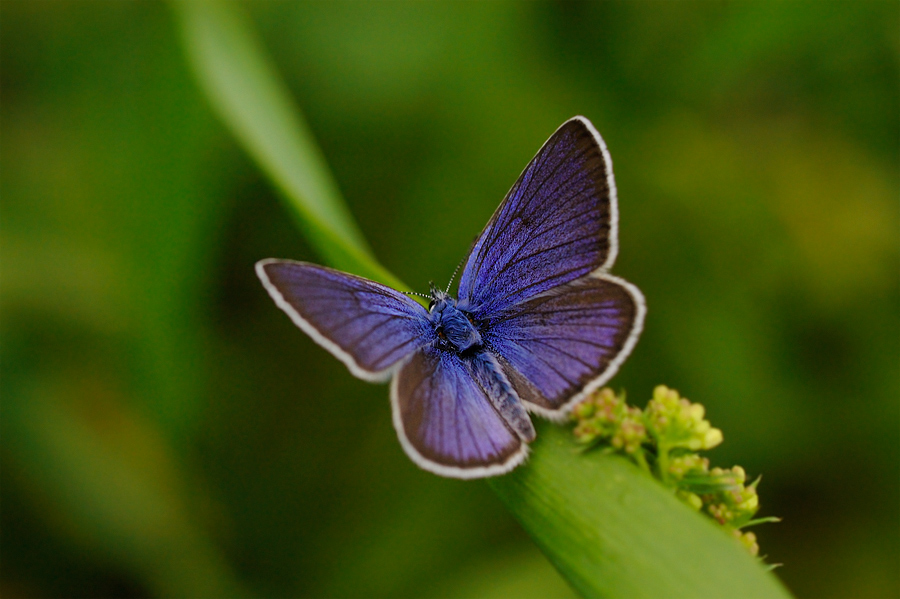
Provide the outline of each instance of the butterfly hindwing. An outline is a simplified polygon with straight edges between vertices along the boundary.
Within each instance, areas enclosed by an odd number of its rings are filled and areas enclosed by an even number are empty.
[[[257,273],[266,289],[279,307],[287,313],[295,323],[316,341],[345,363],[354,375],[369,381],[386,381],[402,360],[418,348],[428,343],[433,335],[425,308],[401,293],[383,285],[349,274],[309,263],[270,259],[257,262]]]
[[[486,315],[576,279],[598,269],[611,267],[617,250],[617,217],[616,194],[611,162],[602,139],[590,123],[582,117],[575,117],[565,123],[554,133],[528,165],[497,210],[470,251],[459,283],[459,301],[473,311]]]
[[[611,378],[632,349],[642,328],[645,309],[643,296],[635,286],[610,275],[599,274],[590,276],[513,306],[495,317],[486,331],[486,341],[498,359],[521,400],[533,411],[552,418],[563,415],[570,406]]]
[[[395,427],[405,451],[420,467],[438,474],[460,478],[474,478],[494,475],[509,471],[526,458],[528,444],[500,413],[477,380],[478,374],[473,371],[474,364],[456,354],[429,346],[415,352],[394,377],[390,388]],[[532,428],[529,441],[535,436]]]

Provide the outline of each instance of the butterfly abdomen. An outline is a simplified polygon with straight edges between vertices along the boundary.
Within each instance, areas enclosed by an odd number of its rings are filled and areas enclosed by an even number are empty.
[[[474,377],[494,406],[510,427],[526,442],[531,442],[536,435],[533,425],[524,406],[494,355],[487,351],[481,351],[471,358],[470,363],[473,371]]]

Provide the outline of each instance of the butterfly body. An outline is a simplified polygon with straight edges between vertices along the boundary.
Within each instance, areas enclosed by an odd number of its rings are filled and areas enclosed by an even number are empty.
[[[434,347],[441,351],[451,353],[458,357],[463,368],[468,371],[484,390],[486,395],[503,418],[525,442],[531,442],[535,437],[535,431],[525,408],[495,355],[484,345],[479,328],[471,314],[460,309],[455,299],[443,292],[437,292],[429,310],[431,322],[435,328],[435,336]]]
[[[438,296],[433,299],[429,311],[430,319],[435,331],[438,346],[448,351],[454,351],[460,354],[477,350],[482,347],[483,342],[480,332],[476,327],[470,314],[459,309],[456,302],[451,296],[439,292]]]
[[[499,206],[465,259],[456,300],[447,292],[433,289],[428,310],[398,291],[366,279],[308,263],[270,259],[257,262],[256,271],[268,293],[294,323],[346,365],[355,376],[372,382],[391,380],[390,393],[394,426],[404,451],[419,467],[444,476],[474,478],[504,474],[524,461],[535,432],[528,412],[552,419],[563,419],[572,406],[614,375],[637,341],[646,311],[643,296],[635,286],[609,273],[618,249],[618,207],[611,160],[602,139],[587,119],[578,116],[564,123],[542,147]]]

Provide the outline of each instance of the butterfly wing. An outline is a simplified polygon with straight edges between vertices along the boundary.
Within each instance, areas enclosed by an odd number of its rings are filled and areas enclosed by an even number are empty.
[[[427,311],[419,304],[397,291],[369,280],[321,266],[302,262],[268,259],[257,262],[256,271],[265,288],[279,307],[288,314],[294,323],[344,363],[355,376],[370,381],[385,381],[392,375],[401,361],[418,348],[430,342]]]
[[[589,276],[511,307],[492,319],[483,337],[496,356],[517,394],[530,410],[550,418],[561,417],[570,407],[611,378],[631,351],[641,331],[646,310],[643,296],[635,286],[619,278],[603,273]]]
[[[611,161],[602,139],[588,120],[582,117],[576,117],[566,122],[552,135],[525,169],[495,213],[470,251],[459,284],[460,305],[474,313],[488,314],[598,270],[611,268],[617,251],[617,201]]]
[[[404,450],[415,463],[424,469],[445,476],[466,479],[497,475],[507,472],[523,461],[527,454],[527,442],[535,438],[531,422],[519,422],[526,429],[517,433],[515,420],[512,425],[499,413],[510,405],[497,396],[492,400],[485,389],[492,386],[484,379],[491,378],[475,361],[431,346],[415,351],[394,378],[390,387],[394,424]]]

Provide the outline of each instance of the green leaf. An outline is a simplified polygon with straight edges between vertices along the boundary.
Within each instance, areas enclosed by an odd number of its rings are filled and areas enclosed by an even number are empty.
[[[234,4],[199,0],[173,2],[174,12],[180,24],[186,54],[200,84],[218,115],[260,167],[278,188],[297,219],[298,224],[314,247],[329,264],[403,290],[407,289],[398,279],[377,262],[345,203],[321,153],[302,115],[291,99],[288,91]]]
[[[754,526],[765,523],[779,523],[783,520],[779,517],[764,517],[762,518],[754,519],[750,520],[742,525],[741,528],[753,527]]]
[[[582,452],[567,429],[539,422],[539,435],[528,464],[507,475],[488,482],[556,567],[580,593],[589,597],[788,597],[787,590],[735,541],[709,521],[678,501],[671,493],[622,457]],[[251,155],[283,193],[313,245],[331,265],[403,289],[407,288],[375,261],[351,217],[306,126],[260,46],[231,3],[178,2],[173,5],[182,26],[186,51],[214,108]]]
[[[489,483],[564,577],[585,597],[790,597],[789,593],[739,543],[709,519],[680,502],[671,492],[623,456],[581,452],[568,429],[541,421],[528,465],[502,477],[490,479]]]

